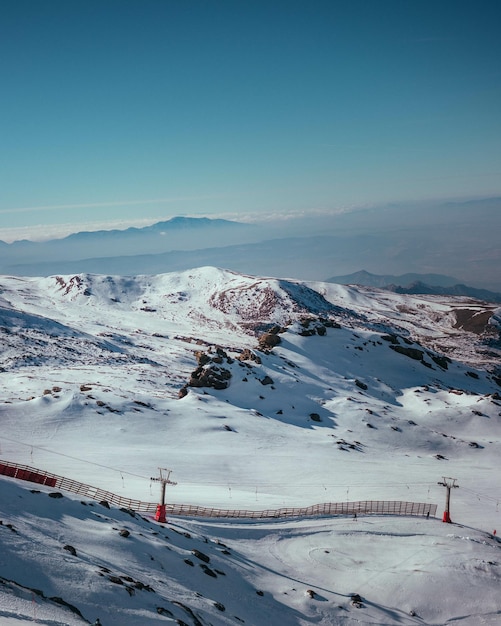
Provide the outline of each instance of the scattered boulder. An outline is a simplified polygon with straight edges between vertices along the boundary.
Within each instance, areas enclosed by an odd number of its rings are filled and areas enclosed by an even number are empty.
[[[274,383],[273,379],[269,376],[267,375],[262,379],[260,379],[261,384],[264,385],[273,385]]]
[[[211,362],[211,358],[206,352],[202,351],[195,351],[194,355],[197,361],[200,366],[206,365],[207,363]]]
[[[199,564],[202,569],[203,572],[209,576],[214,577],[212,578],[217,578],[217,574],[205,564],[203,563],[201,563]]]
[[[422,361],[424,353],[423,351],[416,348],[411,348],[398,345],[389,345],[393,350],[410,358],[415,360]]]
[[[228,369],[215,365],[211,365],[206,367],[199,366],[191,375],[188,385],[192,387],[208,387],[220,390],[227,388],[232,375]]]
[[[74,556],[78,556],[77,555],[76,549],[73,546],[69,545],[66,545],[62,548],[67,551]]]
[[[192,554],[200,560],[206,563],[209,563],[210,561],[210,557],[196,549],[192,549]]]
[[[298,332],[298,334],[301,336],[312,336],[316,334],[316,332],[315,328],[305,328]]]
[[[322,323],[325,327],[330,328],[338,329],[342,327],[339,323],[332,320],[324,319],[325,318],[320,318],[321,323]]]
[[[265,352],[268,352],[281,343],[281,338],[275,333],[270,331],[265,333],[258,338],[259,349]]]
[[[467,371],[466,374],[468,376],[475,379],[479,379],[479,375],[475,372],[471,371]]]
[[[354,606],[360,609],[363,605],[363,600],[361,596],[356,593],[351,595],[351,602],[352,606]]]
[[[432,354],[433,353],[428,353],[430,357],[435,363],[437,365],[443,369],[446,370],[448,369],[448,363],[452,363],[451,359],[445,356],[441,356]]]
[[[382,339],[389,342],[394,345],[398,345],[399,343],[397,336],[392,334],[388,334],[386,335],[382,335],[381,338]]]
[[[256,363],[257,364],[261,364],[261,358],[248,348],[245,348],[237,358],[240,361],[252,361]]]

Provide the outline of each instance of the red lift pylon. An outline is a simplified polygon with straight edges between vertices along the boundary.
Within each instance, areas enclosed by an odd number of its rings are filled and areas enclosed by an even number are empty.
[[[446,496],[446,505],[445,510],[443,516],[443,523],[452,523],[450,516],[450,492],[452,488],[457,488],[460,486],[456,484],[457,479],[447,477],[443,477],[443,481],[437,483],[440,485],[446,487],[447,491]]]
[[[156,481],[161,483],[161,500],[157,507],[155,515],[155,520],[161,523],[166,523],[166,514],[165,493],[167,484],[175,486],[178,483],[168,480],[172,470],[164,468],[159,468],[160,477],[152,477],[151,480]],[[167,472],[164,476],[163,472]]]

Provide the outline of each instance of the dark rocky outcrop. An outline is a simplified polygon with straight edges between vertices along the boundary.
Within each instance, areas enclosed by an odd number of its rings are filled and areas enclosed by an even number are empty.
[[[233,362],[222,348],[217,348],[215,356],[202,351],[196,351],[195,356],[199,365],[192,373],[188,384],[181,389],[178,394],[179,398],[184,397],[187,393],[186,386],[197,387],[208,387],[221,390],[227,388],[232,375],[230,370],[222,366],[225,360],[229,363]]]
[[[228,387],[231,376],[231,372],[227,369],[214,365],[206,367],[198,367],[191,375],[188,385],[192,387],[209,387],[220,390],[225,389]]]

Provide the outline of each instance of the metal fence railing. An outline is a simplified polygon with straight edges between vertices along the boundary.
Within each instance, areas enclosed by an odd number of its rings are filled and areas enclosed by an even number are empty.
[[[360,501],[316,504],[308,507],[286,507],[278,509],[255,510],[239,509],[223,509],[181,504],[166,504],[166,515],[176,516],[218,518],[270,519],[313,516],[370,515],[436,516],[437,504],[402,501]],[[111,492],[77,481],[28,466],[0,460],[0,475],[6,476],[72,492],[81,496],[138,512],[152,513],[157,510],[157,503],[146,502],[122,497]]]

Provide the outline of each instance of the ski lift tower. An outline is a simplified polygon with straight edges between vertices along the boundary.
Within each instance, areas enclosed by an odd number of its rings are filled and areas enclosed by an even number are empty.
[[[166,485],[176,485],[177,483],[168,479],[172,471],[168,469],[164,468],[159,468],[160,477],[152,477],[151,480],[156,481],[161,483],[161,497],[160,504],[157,505],[155,516],[155,521],[162,523],[166,523],[166,508],[165,499]]]
[[[457,479],[448,477],[443,477],[443,481],[436,483],[442,486],[446,487],[447,492],[446,493],[446,503],[445,510],[443,514],[443,523],[452,523],[450,515],[450,496],[452,488],[458,488]]]

